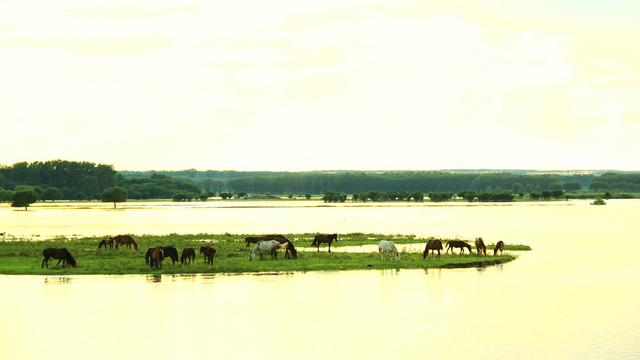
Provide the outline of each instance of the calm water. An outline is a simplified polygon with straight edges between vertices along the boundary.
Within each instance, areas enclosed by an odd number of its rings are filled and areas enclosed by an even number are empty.
[[[251,203],[243,207],[233,203],[177,204],[170,203],[124,204],[115,211],[106,204],[35,205],[26,212],[0,206],[0,230],[17,237],[42,238],[58,235],[101,235],[121,233],[175,233],[369,232],[471,238],[481,236],[490,243],[500,240],[531,245],[535,251],[524,253],[514,262],[484,269],[317,272],[270,275],[130,276],[78,276],[72,277],[2,276],[0,354],[2,358],[135,358],[246,359],[251,357],[281,359],[439,359],[529,359],[640,358],[640,263],[636,257],[639,235],[640,200],[609,201],[607,206],[588,206],[588,201],[482,206],[453,205],[369,206],[325,206],[319,203]]]

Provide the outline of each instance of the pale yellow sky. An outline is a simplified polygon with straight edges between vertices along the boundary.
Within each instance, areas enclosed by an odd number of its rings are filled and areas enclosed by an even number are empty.
[[[425,170],[449,168],[610,169],[640,170],[636,155],[640,149],[640,39],[640,2],[621,0],[583,3],[576,1],[449,1],[434,5],[424,1],[327,0],[323,1],[120,1],[76,0],[48,2],[0,0],[0,119],[5,136],[0,144],[0,164],[8,165],[20,161],[61,159],[113,164],[117,170],[172,169],[299,170],[328,169],[398,169]]]

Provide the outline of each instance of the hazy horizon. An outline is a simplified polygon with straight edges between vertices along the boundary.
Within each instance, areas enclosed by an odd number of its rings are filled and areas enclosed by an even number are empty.
[[[550,3],[528,0],[510,2],[454,0],[443,3],[426,3],[421,1],[331,0],[310,3],[290,0],[228,2],[195,0],[186,5],[182,1],[112,0],[73,0],[62,2],[0,1],[0,115],[5,136],[0,145],[0,164],[60,159],[111,164],[117,169],[272,169],[267,171],[310,171],[314,169],[601,169],[638,170],[636,157],[640,147],[640,59],[635,49],[640,48],[640,2],[628,0],[588,3],[571,0]]]

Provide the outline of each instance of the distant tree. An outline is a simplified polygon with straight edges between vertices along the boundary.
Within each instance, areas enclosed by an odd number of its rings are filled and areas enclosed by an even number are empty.
[[[203,202],[208,200],[209,196],[208,194],[203,192],[203,193],[200,194],[199,197],[200,200],[203,201]]]
[[[225,192],[221,192],[219,195],[223,200],[230,199],[234,196],[233,195],[232,193]]]
[[[432,192],[428,193],[428,196],[431,201],[437,202],[446,201],[450,200],[453,196],[453,194],[444,192]]]
[[[604,196],[606,200],[609,200],[611,198],[611,194],[608,190],[607,192],[605,192]]]
[[[582,185],[578,182],[568,182],[563,184],[563,189],[568,192],[576,192],[582,189]]]
[[[564,195],[564,191],[562,190],[552,190],[551,192],[553,197],[557,199],[558,199]]]
[[[477,195],[476,191],[472,190],[466,190],[458,193],[458,196],[463,198],[464,199],[469,202],[473,202],[477,197]]]
[[[114,208],[116,208],[116,202],[123,202],[127,200],[128,196],[128,192],[120,187],[116,186],[117,187],[107,188],[100,194],[100,200],[104,202],[114,202]]]
[[[308,200],[312,199],[311,198],[311,194],[307,193],[306,195],[305,193],[305,198]]]
[[[77,192],[75,196],[76,199],[79,200],[83,201],[88,199],[88,197],[86,193],[79,191],[81,192]]]
[[[49,187],[44,190],[40,196],[41,201],[42,200],[49,200],[53,201],[62,199],[62,192],[56,187]]]
[[[424,193],[420,192],[415,192],[411,194],[411,198],[412,198],[417,202],[423,202],[424,200]]]
[[[524,187],[521,183],[517,182],[512,185],[512,192],[515,193],[520,193],[524,191]]]
[[[533,200],[538,200],[541,196],[541,194],[540,193],[532,192],[530,194],[529,192],[529,197]]]
[[[196,194],[192,192],[181,190],[174,192],[172,196],[172,198],[174,202],[186,201],[190,201],[196,197]]]
[[[28,190],[21,190],[14,192],[11,199],[12,200],[11,207],[24,207],[26,212],[28,207],[31,203],[35,203],[38,199],[38,194],[32,189]]]
[[[13,194],[13,191],[10,190],[0,189],[0,202],[10,202]]]
[[[239,192],[236,196],[237,199],[245,198],[245,200],[248,196],[249,195],[245,192]]]

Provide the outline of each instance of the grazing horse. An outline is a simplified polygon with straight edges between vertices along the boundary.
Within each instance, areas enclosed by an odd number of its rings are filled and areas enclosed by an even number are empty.
[[[475,239],[475,245],[477,249],[477,253],[478,255],[482,252],[486,257],[486,246],[484,243],[483,239],[480,237],[479,237]]]
[[[464,241],[458,240],[451,240],[447,242],[446,246],[447,248],[446,253],[448,253],[450,249],[453,254],[453,248],[460,248],[461,252],[459,253],[463,254],[466,247],[469,251],[470,254],[472,250],[471,245],[470,245]]]
[[[183,250],[180,259],[181,264],[185,264],[185,260],[189,265],[192,260],[195,262],[196,254],[194,249],[192,248],[183,248]]]
[[[61,249],[53,248],[47,248],[43,250],[43,254],[44,258],[41,265],[41,268],[45,266],[45,264],[48,269],[48,262],[50,258],[59,259],[58,263],[55,265],[58,266],[62,260],[63,264],[63,268],[66,265],[70,265],[75,268],[77,264],[75,260],[66,248],[59,248]]]
[[[288,240],[286,240],[286,242],[280,244],[280,245],[277,250],[285,249],[285,258],[287,259],[291,258],[293,259],[297,259],[297,251],[294,246],[292,242]],[[291,251],[291,256],[290,254]]]
[[[105,249],[106,249],[108,245],[112,250],[113,248],[113,242],[114,242],[113,238],[109,237],[105,237],[99,244],[99,250],[104,244]]]
[[[247,237],[245,238],[246,246],[248,248],[251,243],[255,244],[259,241],[266,240],[276,240],[280,242],[281,244],[286,242],[287,240],[283,235],[277,234],[278,235],[269,234],[271,235],[267,235],[256,237]]]
[[[502,255],[504,249],[505,243],[504,245],[504,241],[501,240],[497,242],[494,249],[494,256],[496,255],[499,250],[501,255]]]
[[[150,266],[151,268],[155,267],[157,269],[161,269],[162,267],[162,262],[164,258],[164,252],[161,247],[155,247],[148,250],[151,250],[150,259]]]
[[[438,239],[430,239],[427,243],[423,252],[423,259],[426,259],[429,254],[429,251],[431,251],[435,258],[435,251],[437,251],[438,252],[437,259],[440,259],[441,255],[441,250],[443,250],[442,240]]]
[[[205,264],[209,264],[212,265],[213,263],[214,256],[216,252],[214,248],[209,245],[205,246],[201,246],[200,249],[200,253],[204,255],[204,258]],[[194,253],[194,257],[195,259],[195,255]]]
[[[263,239],[262,237],[245,237],[246,247],[249,247],[252,242],[254,244]]]
[[[319,253],[319,247],[321,243],[328,243],[328,252],[331,252],[330,248],[331,246],[332,241],[338,241],[337,236],[337,234],[319,234],[317,235],[316,235],[313,242],[310,246],[317,246]]]
[[[119,244],[125,244],[127,248],[131,248],[131,244],[135,248],[133,249],[138,250],[138,245],[137,243],[132,236],[128,235],[118,235],[113,238],[116,244],[115,248],[117,249],[119,248]]]
[[[164,253],[164,257],[168,257],[172,259],[172,264],[176,265],[175,264],[179,259],[178,253],[176,248],[172,246],[169,246],[165,247],[161,247]]]
[[[400,261],[400,257],[397,249],[395,245],[392,241],[382,240],[379,243],[379,252],[381,256],[381,260],[384,261],[386,256],[386,254],[390,252],[394,254],[395,256],[396,261]]]
[[[260,260],[263,260],[263,252],[271,253],[274,259],[277,259],[277,250],[281,244],[276,240],[261,240],[255,245],[250,253],[249,257],[249,261],[253,260],[257,251],[260,255]]]

